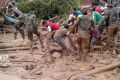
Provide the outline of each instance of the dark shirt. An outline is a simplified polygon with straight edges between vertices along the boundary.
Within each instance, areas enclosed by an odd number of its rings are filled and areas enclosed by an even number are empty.
[[[114,24],[116,23],[118,15],[116,9],[115,8],[111,9],[108,13],[109,23],[109,25]]]
[[[81,17],[77,19],[79,19],[79,23],[78,30],[79,31],[83,30],[81,31],[87,31],[91,28],[89,27],[92,27],[94,23],[92,17],[88,16],[89,15],[85,15]]]
[[[22,29],[20,28],[23,27],[26,25],[22,22],[21,23],[19,20],[15,23],[14,27],[18,30]]]

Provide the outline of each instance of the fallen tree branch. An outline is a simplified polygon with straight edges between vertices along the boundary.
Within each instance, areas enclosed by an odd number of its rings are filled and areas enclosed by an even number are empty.
[[[80,73],[73,74],[68,77],[67,80],[70,80],[73,76],[78,75],[77,78],[78,76],[81,77],[85,75],[88,75],[95,74],[103,72],[112,70],[116,68],[120,67],[120,62],[116,62],[118,63],[115,63],[105,66],[101,68],[96,69],[85,72],[80,74]]]
[[[0,43],[5,43],[1,41],[0,41]]]
[[[0,49],[8,48],[12,47],[12,45],[6,44],[2,44],[4,43],[0,44]]]
[[[24,61],[18,60],[9,60],[12,62],[38,62],[36,61],[26,61],[22,60]]]
[[[23,50],[30,50],[30,48],[28,47],[21,47],[17,48],[10,48],[4,49],[0,49],[0,51],[10,51]]]
[[[0,49],[11,48],[18,47],[22,47],[22,45],[17,45],[9,44],[1,43],[0,45]]]

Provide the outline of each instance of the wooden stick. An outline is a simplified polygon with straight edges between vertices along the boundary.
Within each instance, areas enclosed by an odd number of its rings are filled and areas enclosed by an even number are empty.
[[[0,49],[12,48],[17,47],[22,47],[22,45],[17,45],[9,44],[1,43],[0,45]]]
[[[107,71],[112,70],[116,68],[120,67],[120,62],[116,62],[116,63],[111,64],[103,67],[101,68],[96,69],[85,72],[80,74],[80,73],[73,74],[69,76],[67,80],[70,80],[73,76],[78,75],[80,77],[86,75],[96,74],[99,73]]]
[[[30,50],[30,48],[28,47],[21,47],[17,48],[10,48],[4,49],[0,49],[0,51],[10,51],[23,50]]]
[[[12,62],[38,62],[36,61],[25,61],[23,60],[24,61],[15,60],[17,61],[13,60],[9,60]]]
[[[104,67],[92,70],[85,73],[83,74],[85,75],[89,75],[99,73],[112,70],[116,68],[120,67],[120,62],[118,62],[105,66]]]
[[[15,46],[8,44],[0,44],[0,49],[11,48]]]

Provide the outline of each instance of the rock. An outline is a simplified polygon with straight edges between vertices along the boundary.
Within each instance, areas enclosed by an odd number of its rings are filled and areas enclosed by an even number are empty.
[[[107,46],[107,43],[103,42],[102,43],[103,46]]]
[[[1,57],[0,55],[0,60],[1,62],[5,62],[8,61],[9,56],[7,55],[2,55]]]
[[[39,71],[35,73],[37,74],[35,75],[42,75],[44,73],[40,71]]]
[[[9,58],[14,59],[17,57],[13,55],[12,55],[10,56],[9,57]]]
[[[27,77],[23,76],[21,76],[21,79],[23,80],[27,80]]]
[[[35,68],[35,65],[31,64],[29,65],[25,65],[24,69],[27,70],[31,70]]]
[[[117,54],[116,50],[113,50],[112,54],[115,55]]]
[[[35,65],[31,64],[29,66],[29,70],[31,70],[35,68]]]
[[[115,75],[119,73],[120,73],[120,68],[116,68],[115,70],[114,68],[113,74]]]
[[[29,66],[27,65],[25,65],[24,68],[25,70],[29,70]]]
[[[89,70],[91,70],[95,69],[95,66],[91,65],[89,66]]]
[[[5,63],[1,63],[3,64],[0,64],[0,68],[6,68],[11,66]]]
[[[62,57],[61,53],[55,52],[54,52],[52,56],[53,58],[58,59]]]

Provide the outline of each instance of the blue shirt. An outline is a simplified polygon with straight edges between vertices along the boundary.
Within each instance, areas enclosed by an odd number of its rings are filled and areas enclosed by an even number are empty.
[[[76,17],[84,15],[79,11],[76,11],[74,14]]]

